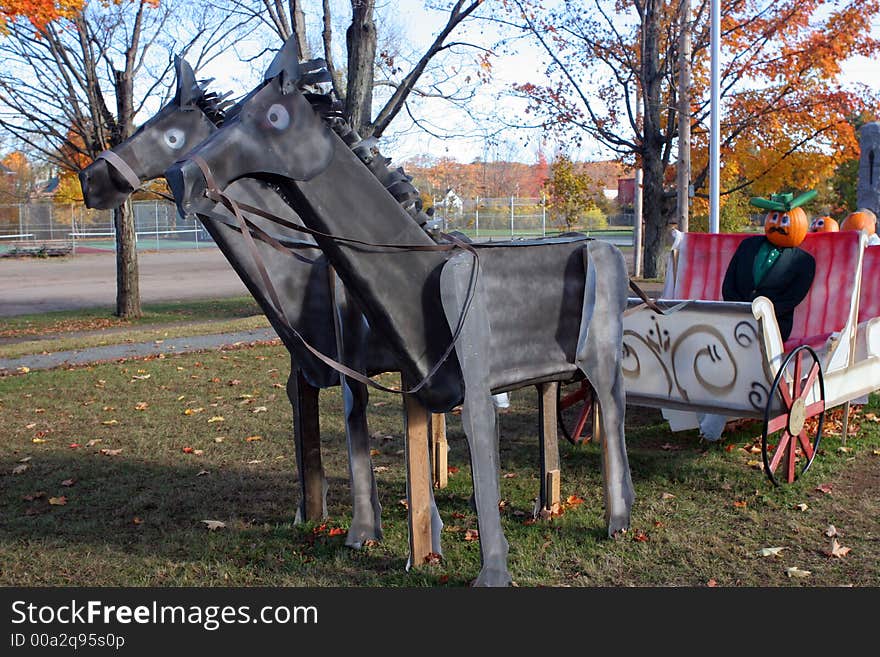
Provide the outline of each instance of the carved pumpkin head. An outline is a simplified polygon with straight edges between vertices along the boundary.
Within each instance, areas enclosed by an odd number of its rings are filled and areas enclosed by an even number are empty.
[[[841,226],[841,230],[863,230],[869,235],[876,233],[876,215],[870,210],[862,208],[848,215],[844,220]]]
[[[803,209],[799,207],[784,211],[771,211],[766,215],[764,227],[767,239],[779,248],[799,246],[805,238],[808,228],[808,223],[806,215]]]
[[[810,225],[809,232],[838,232],[840,229],[838,222],[830,216],[821,216],[814,218]]]

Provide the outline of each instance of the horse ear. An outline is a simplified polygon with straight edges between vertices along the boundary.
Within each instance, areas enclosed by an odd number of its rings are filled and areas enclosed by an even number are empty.
[[[194,72],[191,66],[182,57],[175,55],[174,61],[177,80],[177,90],[175,98],[180,107],[187,107],[193,104],[199,92],[199,87],[196,82]]]
[[[265,82],[278,77],[282,93],[286,94],[296,88],[301,76],[299,63],[300,55],[296,35],[288,38],[267,69],[264,75]]]

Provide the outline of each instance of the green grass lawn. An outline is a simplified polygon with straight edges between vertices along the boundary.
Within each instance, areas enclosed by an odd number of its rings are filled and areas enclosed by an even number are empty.
[[[0,421],[5,430],[0,449],[0,586],[465,586],[479,573],[479,547],[467,531],[478,526],[469,502],[471,488],[467,450],[457,414],[448,415],[450,486],[435,493],[444,519],[442,562],[406,572],[407,542],[401,403],[389,393],[371,393],[369,417],[386,539],[356,552],[343,544],[351,510],[339,390],[321,392],[323,454],[330,485],[327,523],[292,524],[299,495],[291,434],[291,411],[284,390],[290,359],[282,347],[261,346],[0,377]],[[628,408],[627,443],[636,495],[631,530],[619,539],[606,538],[598,446],[561,444],[564,514],[535,522],[530,515],[539,489],[536,396],[532,387],[513,393],[511,409],[501,415],[502,520],[510,546],[510,571],[518,586],[880,586],[880,430],[868,413],[877,412],[875,397],[857,416],[861,429],[842,451],[840,436],[827,435],[812,469],[792,485],[774,488],[754,465],[761,457],[749,451],[760,431],[755,423],[713,445],[701,444],[694,432],[670,433],[655,409]],[[839,546],[851,548],[846,556],[830,556],[829,524],[837,528]],[[796,567],[811,574],[802,578],[788,576],[785,569]],[[226,527],[210,531],[203,520],[220,520]],[[761,548],[782,547],[777,556],[760,556]]]

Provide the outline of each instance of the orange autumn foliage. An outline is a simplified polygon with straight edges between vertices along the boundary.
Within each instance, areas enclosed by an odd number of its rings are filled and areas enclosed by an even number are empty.
[[[0,30],[4,29],[7,23],[18,18],[27,18],[37,29],[44,29],[49,23],[62,18],[71,18],[84,7],[84,0],[1,0],[0,5]]]

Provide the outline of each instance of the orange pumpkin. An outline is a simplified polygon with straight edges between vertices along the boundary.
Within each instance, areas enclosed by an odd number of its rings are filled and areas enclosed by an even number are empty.
[[[820,216],[813,220],[810,225],[809,232],[838,232],[840,229],[838,222],[830,216]]]
[[[786,211],[772,211],[767,214],[764,222],[765,234],[768,240],[776,246],[781,248],[788,247],[797,247],[804,241],[808,228],[808,221],[804,211],[800,206]]]
[[[869,235],[876,233],[876,216],[872,211],[862,208],[848,215],[844,220],[841,226],[841,230],[863,230]]]

